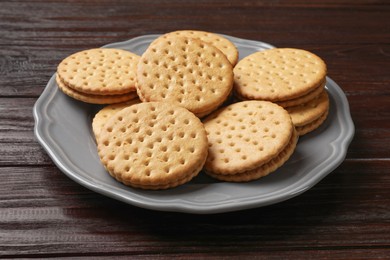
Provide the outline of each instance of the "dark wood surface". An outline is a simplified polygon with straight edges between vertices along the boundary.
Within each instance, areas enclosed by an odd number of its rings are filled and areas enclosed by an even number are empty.
[[[0,257],[102,257],[163,258],[220,258],[224,257],[313,259],[322,258],[364,259],[373,258],[390,258],[390,7],[389,1],[356,0],[298,1],[224,1],[220,0],[162,1],[45,1],[0,1]],[[178,29],[197,29],[221,33],[243,38],[268,42],[279,47],[295,47],[313,51],[324,59],[328,66],[328,75],[340,85],[348,97],[356,132],[344,162],[316,186],[298,197],[267,207],[214,215],[193,215],[180,213],[160,212],[137,208],[97,194],[75,183],[59,171],[34,138],[32,108],[61,59],[74,52],[146,34],[167,32]]]

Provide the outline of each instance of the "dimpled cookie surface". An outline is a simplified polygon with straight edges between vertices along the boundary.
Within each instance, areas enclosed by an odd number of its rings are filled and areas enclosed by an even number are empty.
[[[205,167],[206,171],[219,174],[235,174],[256,168],[269,161],[283,150],[288,143],[293,132],[293,125],[289,114],[281,107],[273,103],[266,101],[245,101],[230,105],[219,110],[208,116],[204,122],[206,130],[208,134],[209,146],[209,155]]]
[[[188,38],[176,37],[174,38],[160,38],[149,47],[142,56],[138,65],[137,76],[138,81],[137,86],[137,93],[142,101],[162,101],[172,103],[186,108],[197,115],[203,115],[211,112],[224,102],[230,94],[233,84],[233,70],[232,66],[225,56],[215,47],[196,39]]]
[[[324,61],[314,54],[304,50],[288,48],[276,48],[254,53],[242,59],[234,68],[235,81],[234,86],[238,95],[246,99],[267,100],[275,102],[288,100],[302,96],[319,87],[325,78],[327,70]]]
[[[178,36],[198,39],[204,42],[209,43],[218,48],[227,58],[232,65],[235,66],[238,60],[239,53],[235,45],[230,41],[224,37],[220,35],[214,33],[202,31],[192,30],[180,30],[165,34],[161,37],[169,38],[170,37],[178,37]]]
[[[81,51],[73,54],[64,59],[58,66],[57,73],[62,82],[68,87],[83,93],[100,95],[111,94],[124,94],[135,90],[136,78],[136,67],[140,57],[133,53],[124,50],[107,48],[98,48]]]
[[[200,172],[207,157],[207,137],[203,125],[197,117],[185,109],[168,103],[156,102],[147,102],[133,105],[118,112],[105,124],[99,135],[98,142],[98,152],[102,162],[110,174],[118,180],[127,185],[147,189],[164,189],[174,187],[190,180]]]

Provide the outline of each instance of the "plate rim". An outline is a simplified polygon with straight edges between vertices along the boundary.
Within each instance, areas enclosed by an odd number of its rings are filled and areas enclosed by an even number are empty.
[[[336,154],[334,149],[331,157],[334,162],[321,169],[320,173],[316,174],[287,193],[280,194],[280,190],[277,195],[273,195],[271,200],[263,196],[260,200],[257,196],[253,196],[238,205],[230,200],[224,203],[215,202],[207,204],[203,203],[196,203],[188,201],[179,203],[172,201],[166,202],[163,206],[157,201],[150,200],[145,203],[148,198],[132,193],[132,197],[126,196],[116,191],[108,190],[101,184],[89,180],[83,176],[81,176],[71,170],[57,155],[55,149],[51,148],[49,137],[43,134],[42,126],[44,117],[39,109],[44,105],[48,106],[50,102],[45,103],[48,97],[54,97],[59,90],[57,88],[53,90],[51,86],[55,80],[55,72],[33,106],[34,128],[34,134],[37,140],[47,153],[57,167],[72,180],[93,191],[108,197],[136,206],[153,210],[166,211],[201,214],[209,214],[235,211],[265,206],[281,202],[297,196],[310,189],[340,165],[345,159],[349,145],[353,138],[355,129],[350,112],[349,104],[345,94],[337,83],[327,76],[327,86],[330,85],[342,102],[341,112],[345,121],[341,132],[331,145],[337,145],[338,148]],[[251,44],[256,47],[268,49],[269,48],[274,48],[274,46],[265,42],[249,40],[222,34],[220,34],[237,44]],[[152,39],[157,37],[161,34],[151,34],[140,36],[124,41],[107,44],[101,47],[108,47],[126,45],[139,41]],[[289,185],[283,189],[286,189],[292,185]]]

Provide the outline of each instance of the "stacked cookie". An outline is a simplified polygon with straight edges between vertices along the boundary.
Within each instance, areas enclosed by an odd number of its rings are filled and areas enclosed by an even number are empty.
[[[63,60],[57,67],[56,80],[59,87],[64,93],[78,100],[89,103],[98,104],[109,104],[122,102],[137,98],[135,89],[136,81],[136,67],[139,60],[139,56],[130,52],[117,49],[100,48],[82,51],[71,55]]]
[[[163,36],[154,41],[141,57],[137,70],[137,91],[138,95],[143,102],[157,101],[168,102],[184,107],[199,117],[203,117],[216,109],[228,98],[233,86],[233,69],[232,65],[225,55],[215,46],[196,38],[169,35]]]
[[[209,150],[209,155],[206,162],[205,167],[206,172],[211,176],[217,179],[226,181],[241,182],[254,180],[267,175],[278,168],[286,162],[295,149],[298,139],[293,123],[287,111],[280,106],[271,102],[265,101],[246,101],[236,103],[220,109],[206,118],[204,122],[205,127],[208,134]]]
[[[290,112],[299,135],[305,134],[317,128],[326,118],[328,111],[329,103],[325,88],[326,76],[327,69],[325,63],[317,56],[305,50],[286,48],[276,48],[251,54],[240,61],[234,68],[234,90],[237,97],[241,100],[264,100],[273,102],[285,108]]]
[[[99,131],[97,141],[98,153],[103,164],[111,176],[126,185],[139,188],[156,190],[175,187],[189,181],[197,175],[202,169],[208,154],[208,144],[205,129],[199,118],[184,108],[165,102],[146,102],[132,105],[123,109],[111,116]]]
[[[238,51],[236,47],[232,42],[225,38],[217,34],[212,33],[203,31],[187,30],[180,30],[178,31],[170,32],[163,35],[160,38],[169,39],[167,38],[174,39],[180,37],[196,39],[201,40],[201,41],[212,45],[222,52],[226,57],[234,68],[238,60]],[[159,42],[159,39],[154,42]]]
[[[110,118],[116,113],[123,109],[135,104],[142,102],[137,98],[134,99],[126,102],[124,102],[112,104],[105,106],[96,113],[92,121],[92,130],[96,140],[98,140],[101,129],[103,128],[105,124],[108,120]]]
[[[60,89],[66,94],[81,101],[98,104],[110,104],[101,109],[93,118],[92,127],[101,161],[110,175],[126,185],[138,188],[154,190],[172,188],[190,181],[203,169],[210,176],[222,181],[241,182],[256,180],[274,171],[285,163],[295,150],[299,136],[314,130],[326,119],[330,101],[325,88],[326,66],[322,60],[310,52],[294,49],[273,49],[252,54],[238,62],[238,52],[234,44],[222,36],[208,32],[183,30],[165,34],[153,41],[141,57],[127,51],[112,49],[93,49],[75,53],[62,61],[57,68],[57,82]],[[233,92],[242,102],[226,102]]]

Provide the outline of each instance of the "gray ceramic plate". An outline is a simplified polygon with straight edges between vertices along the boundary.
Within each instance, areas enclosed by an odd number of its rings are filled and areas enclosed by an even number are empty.
[[[57,166],[69,177],[80,184],[94,191],[129,204],[150,209],[166,211],[173,211],[204,214],[233,211],[263,206],[280,202],[298,195],[309,189],[337,167],[345,158],[348,146],[354,134],[354,127],[349,110],[348,102],[341,88],[332,80],[328,77],[326,85],[330,98],[330,113],[325,123],[318,129],[300,139],[296,150],[288,162],[282,167],[267,177],[248,183],[228,183],[216,181],[202,173],[189,183],[173,189],[160,191],[146,191],[127,187],[116,181],[107,173],[99,161],[91,128],[91,121],[99,106],[87,104],[71,99],[57,89],[54,74],[33,108],[35,123],[35,135],[39,142],[44,148]],[[115,43],[104,46],[124,49],[142,55],[149,43],[159,35],[146,35],[123,42]],[[237,45],[242,58],[253,52],[273,48],[273,46],[262,42],[252,41],[225,36]]]

